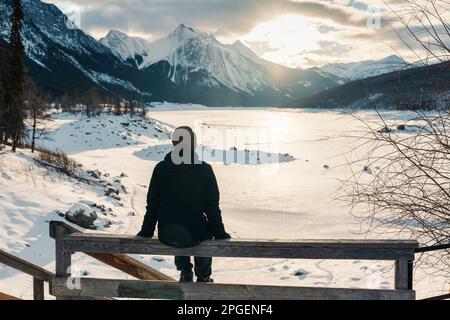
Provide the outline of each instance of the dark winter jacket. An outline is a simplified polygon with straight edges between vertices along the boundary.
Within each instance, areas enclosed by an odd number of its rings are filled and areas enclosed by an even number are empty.
[[[179,247],[189,247],[214,237],[218,239],[225,239],[230,237],[225,231],[219,206],[219,192],[217,182],[212,167],[204,161],[200,164],[186,164],[176,165],[172,162],[170,152],[162,162],[158,163],[154,170],[150,184],[147,199],[147,209],[142,228],[139,235],[145,237],[152,237],[158,223],[158,236],[160,241],[168,245]]]

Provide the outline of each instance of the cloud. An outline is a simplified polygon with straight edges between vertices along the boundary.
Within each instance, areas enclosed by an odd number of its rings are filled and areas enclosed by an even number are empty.
[[[309,51],[310,53],[319,55],[320,56],[330,56],[339,57],[344,55],[352,50],[352,46],[348,45],[344,45],[338,42],[334,41],[328,41],[324,40],[326,41],[319,41],[318,43],[320,47],[320,49],[314,50]]]
[[[341,62],[383,57],[394,52],[388,48],[401,45],[394,32],[387,27],[385,19],[388,15],[388,9],[385,4],[399,6],[403,0],[190,0],[43,0],[60,6],[64,3],[73,3],[81,8],[81,28],[98,38],[104,35],[111,29],[115,29],[151,40],[167,35],[181,23],[215,35],[222,41],[229,43],[239,39],[243,40],[259,55],[274,62],[292,66],[317,65],[330,62]],[[280,27],[277,31],[258,32],[258,37],[247,37],[255,30],[286,15],[295,15],[300,16],[299,20],[308,21],[307,28],[297,27],[297,21],[292,28],[285,27],[289,33]],[[383,14],[378,29],[368,27],[368,22],[374,17],[368,8],[380,8]]]
[[[165,35],[181,23],[218,34],[238,35],[247,33],[260,22],[269,20],[277,16],[284,14],[294,13],[318,19],[324,19],[336,24],[357,27],[365,26],[367,19],[366,12],[331,1],[281,0],[180,0],[98,0],[94,1],[88,0],[45,0],[57,4],[72,2],[82,8],[82,29],[98,32],[102,30],[117,29],[127,32],[146,33],[158,37]]]

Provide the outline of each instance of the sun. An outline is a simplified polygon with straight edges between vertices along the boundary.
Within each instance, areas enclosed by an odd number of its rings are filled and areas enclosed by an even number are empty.
[[[271,49],[264,53],[262,57],[271,61],[291,65],[294,63],[294,57],[304,51],[310,51],[315,49],[319,49],[318,43],[321,39],[323,35],[317,30],[317,25],[313,20],[298,14],[286,14],[269,21],[262,22],[252,29],[247,35],[243,37],[243,41],[251,42],[264,43]]]

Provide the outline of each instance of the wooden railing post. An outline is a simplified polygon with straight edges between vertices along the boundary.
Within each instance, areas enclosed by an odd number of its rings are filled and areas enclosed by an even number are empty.
[[[33,299],[36,300],[44,300],[44,281],[40,279],[34,277],[33,280]]]
[[[414,260],[409,260],[408,263],[408,288],[409,290],[413,290],[414,272]]]
[[[397,260],[395,264],[395,289],[400,290],[412,290],[413,288],[413,261],[411,260]]]
[[[58,223],[53,223],[51,231],[55,239],[55,276],[65,278],[70,277],[69,269],[71,266],[71,252],[65,251],[64,246],[63,237],[68,233],[70,233],[63,225]],[[64,300],[67,298],[60,296],[56,296],[56,300]]]

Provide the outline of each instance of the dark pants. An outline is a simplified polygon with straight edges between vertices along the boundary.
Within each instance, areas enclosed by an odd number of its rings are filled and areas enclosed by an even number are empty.
[[[194,257],[195,267],[191,263],[191,257],[185,256],[175,256],[175,264],[178,271],[191,271],[193,267],[194,267],[195,275],[199,278],[206,278],[211,276],[212,272],[212,257]]]

